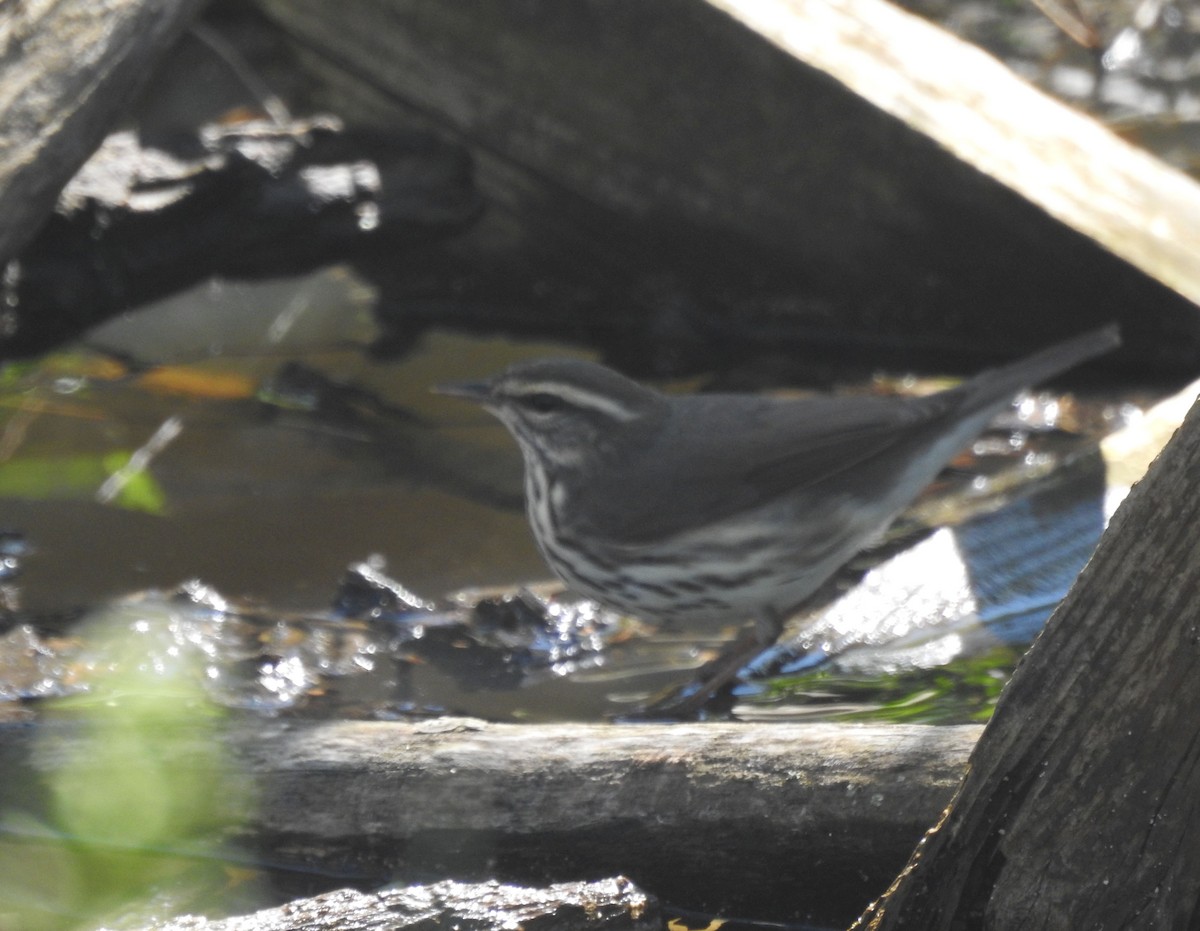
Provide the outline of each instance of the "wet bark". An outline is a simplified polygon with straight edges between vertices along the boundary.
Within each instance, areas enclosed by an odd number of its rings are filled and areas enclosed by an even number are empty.
[[[969,774],[946,817],[919,847],[886,896],[855,926],[861,930],[922,929],[1193,928],[1200,913],[1200,678],[1200,533],[1200,408],[1194,407],[1182,427],[1115,515],[1092,560],[1016,672],[970,761]]]
[[[12,258],[34,235],[50,213],[61,188],[93,152],[137,87],[151,74],[152,66],[203,6],[206,0],[62,0],[54,3],[6,3],[0,10],[0,133],[0,265]]]

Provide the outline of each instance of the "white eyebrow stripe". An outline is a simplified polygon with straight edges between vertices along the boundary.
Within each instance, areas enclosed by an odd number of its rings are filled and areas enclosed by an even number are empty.
[[[637,412],[609,397],[561,382],[546,381],[534,383],[523,383],[508,392],[513,398],[521,398],[539,394],[548,394],[562,398],[568,404],[579,408],[592,410],[619,421],[628,422],[639,417]]]

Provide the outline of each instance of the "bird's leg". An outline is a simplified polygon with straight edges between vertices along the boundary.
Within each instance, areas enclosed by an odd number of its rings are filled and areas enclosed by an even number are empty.
[[[760,645],[760,649],[764,650],[773,645],[779,638],[783,630],[785,620],[783,614],[777,610],[768,606],[763,611],[755,620],[754,629]]]
[[[744,666],[759,653],[774,644],[782,631],[783,621],[778,612],[768,608],[716,657],[698,671],[696,681],[710,687],[713,695],[721,687],[733,681]]]
[[[748,626],[714,658],[699,669],[693,682],[684,688],[675,688],[624,718],[692,718],[723,689],[737,679],[739,673],[750,660],[777,640],[783,628],[783,617],[777,612],[768,608],[752,624]]]

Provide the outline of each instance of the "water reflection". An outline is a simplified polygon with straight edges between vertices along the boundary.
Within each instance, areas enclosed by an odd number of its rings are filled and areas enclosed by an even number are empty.
[[[272,715],[385,719],[457,712],[498,720],[593,720],[645,701],[666,684],[679,684],[733,632],[653,629],[553,587],[463,591],[439,603],[415,594],[376,557],[351,566],[331,589],[329,610],[291,613],[229,600],[211,586],[194,580],[173,591],[150,590],[113,601],[81,625],[13,623],[0,644],[0,694],[16,701],[88,693],[109,670],[107,639],[94,640],[94,632],[115,625],[137,639],[147,664],[166,673],[188,657],[198,693],[214,707]],[[1007,503],[976,502],[983,512],[873,556],[874,564],[850,566],[830,584],[826,604],[794,622],[795,632],[750,664],[737,696],[740,717],[785,710],[799,717],[873,714],[919,720],[962,721],[987,717],[999,686],[1087,560],[1107,520],[1105,470],[1098,455],[1083,456],[1025,495]],[[973,706],[960,700],[960,677],[986,685]],[[944,687],[929,694],[931,669]]]
[[[987,719],[1003,684],[1025,648],[1032,642],[1091,555],[1110,514],[1104,463],[1097,454],[1080,458],[1030,493],[954,526],[941,528],[868,571],[857,584],[827,607],[800,622],[799,633],[765,654],[755,666],[762,680],[744,688],[744,716],[760,715],[768,703],[808,704],[807,716],[919,721],[945,723]]]
[[[0,495],[5,495],[5,525],[22,530],[19,587],[10,584],[0,685],[15,702],[0,714],[19,716],[32,700],[83,688],[92,670],[74,619],[100,610],[146,621],[145,638],[164,637],[204,656],[204,695],[217,706],[262,714],[380,718],[459,712],[495,720],[590,720],[619,713],[688,678],[734,631],[650,630],[575,598],[519,582],[547,577],[520,509],[520,463],[501,428],[482,416],[470,420],[427,391],[431,384],[559,349],[432,334],[403,364],[382,364],[358,350],[313,347],[294,325],[280,332],[279,356],[249,354],[181,365],[148,365],[92,352],[50,357],[8,370],[0,398],[14,412],[0,430]],[[908,526],[959,525],[905,553],[872,553],[879,570],[852,567],[789,649],[769,653],[753,667],[761,678],[738,692],[739,714],[829,711],[828,685],[802,678],[815,673],[877,680],[885,697],[894,685],[878,677],[977,658],[1000,644],[1027,641],[1069,583],[1070,570],[1048,578],[1031,608],[1009,599],[982,612],[976,597],[998,567],[960,567],[974,537],[985,540],[1002,526],[965,523],[971,513],[1008,506],[1013,551],[1050,559],[1056,546],[1074,566],[1090,551],[1103,519],[1074,520],[1072,491],[1048,493],[1044,521],[1013,524],[1032,482],[1098,496],[1093,478],[1049,479],[1064,463],[1095,444],[1082,434],[1106,430],[1105,405],[1041,394],[1029,395],[963,462],[963,470],[913,511]],[[236,302],[250,331],[269,331],[283,296],[275,282],[261,290],[239,285]],[[354,292],[343,272],[329,270],[302,301],[307,320],[338,282]],[[173,324],[162,331],[186,338],[187,303],[167,308]],[[122,327],[114,323],[93,337],[116,351]],[[913,387],[878,381],[851,390],[896,391]],[[156,345],[155,357],[185,360],[189,353]],[[385,553],[391,572],[362,556]],[[98,501],[97,492],[116,484],[123,492]],[[175,592],[179,578],[203,578]],[[253,323],[256,294],[265,308]],[[212,295],[193,295],[206,308]]]

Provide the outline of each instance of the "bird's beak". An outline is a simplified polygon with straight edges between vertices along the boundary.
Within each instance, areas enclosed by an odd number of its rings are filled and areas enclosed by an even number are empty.
[[[476,403],[485,404],[492,398],[492,384],[488,382],[480,382],[463,382],[443,384],[434,386],[431,390],[437,394],[465,399]]]

